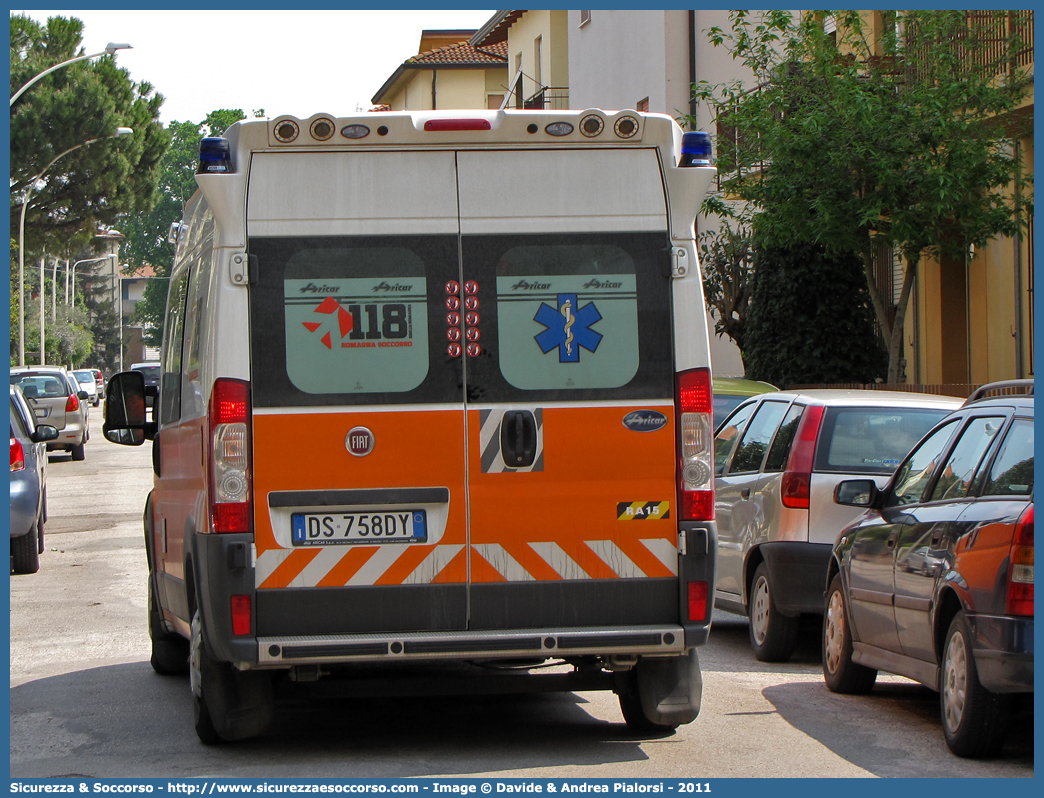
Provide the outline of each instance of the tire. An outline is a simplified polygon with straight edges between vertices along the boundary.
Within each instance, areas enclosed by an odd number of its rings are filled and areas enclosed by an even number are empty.
[[[210,745],[249,738],[263,733],[271,723],[273,712],[272,678],[270,674],[262,672],[239,672],[229,663],[214,660],[207,649],[202,621],[198,608],[193,615],[189,662],[190,684],[192,688],[195,732],[202,743]]]
[[[72,446],[70,449],[73,461],[83,461],[85,458],[85,450],[84,443]]]
[[[177,634],[169,632],[163,627],[162,613],[156,600],[151,575],[148,581],[148,610],[151,651],[150,663],[155,672],[162,675],[179,675],[187,673],[189,669],[189,641]]]
[[[642,709],[641,698],[637,680],[637,674],[633,669],[628,675],[626,688],[619,693],[619,701],[622,715],[628,728],[639,735],[658,735],[670,733],[676,729],[679,724],[662,724],[649,720]]]
[[[800,616],[788,617],[778,611],[772,594],[767,565],[763,562],[757,568],[754,574],[748,603],[749,629],[750,640],[755,659],[764,662],[784,662],[790,659],[796,647],[800,628]]]
[[[38,518],[27,534],[11,539],[12,571],[16,574],[30,574],[38,572],[40,565],[39,531],[40,525]]]
[[[996,755],[1004,744],[1011,712],[1012,696],[992,693],[979,682],[971,641],[971,634],[965,613],[961,609],[953,619],[947,632],[943,646],[939,680],[940,710],[944,737],[949,748],[957,756],[973,758]]]
[[[852,661],[853,650],[852,635],[845,602],[841,576],[837,573],[830,583],[823,620],[822,643],[822,663],[825,682],[832,692],[846,694],[867,694],[873,689],[878,671]]]
[[[41,512],[41,516],[37,523],[38,538],[37,547],[38,555],[43,553],[44,549],[44,519]]]

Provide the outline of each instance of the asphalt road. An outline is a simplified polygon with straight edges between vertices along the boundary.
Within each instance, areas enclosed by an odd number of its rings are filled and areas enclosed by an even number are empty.
[[[151,482],[150,444],[136,448],[113,445],[101,438],[100,413],[94,412],[86,460],[74,464],[66,454],[54,454],[49,465],[49,519],[39,574],[11,577],[11,689],[10,764],[12,777],[443,777],[734,778],[763,777],[1033,777],[1033,716],[1027,712],[1017,718],[1002,756],[987,762],[953,758],[942,739],[936,694],[908,680],[882,675],[873,693],[867,697],[836,696],[824,688],[817,639],[812,628],[792,662],[775,666],[756,662],[750,653],[745,618],[717,614],[709,643],[700,651],[704,680],[703,708],[697,720],[666,737],[638,738],[623,725],[615,695],[595,692],[539,696],[361,700],[279,705],[273,729],[262,738],[225,746],[204,747],[194,735],[187,677],[162,677],[151,671],[146,620],[146,566],[140,513]]]

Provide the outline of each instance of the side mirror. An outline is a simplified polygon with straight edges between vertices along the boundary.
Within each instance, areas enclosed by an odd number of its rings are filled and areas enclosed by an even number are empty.
[[[53,426],[40,423],[30,437],[33,442],[38,443],[44,442],[56,439],[59,433],[58,429]]]
[[[834,502],[840,505],[868,508],[873,506],[879,494],[875,481],[868,479],[859,479],[857,480],[846,480],[839,483],[834,489]]]
[[[79,390],[76,394],[77,398],[83,401],[89,400],[89,395],[87,391],[83,390]]]
[[[103,425],[103,435],[111,442],[124,445],[140,445],[146,440],[152,440],[155,435],[157,426],[155,422],[149,422],[146,417],[146,391],[143,374],[136,371],[119,372],[111,378],[106,388],[105,419]]]

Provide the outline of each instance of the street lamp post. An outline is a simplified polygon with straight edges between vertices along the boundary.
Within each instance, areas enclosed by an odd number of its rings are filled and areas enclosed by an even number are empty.
[[[133,49],[128,43],[116,43],[110,42],[103,51],[93,54],[76,57],[59,63],[49,68],[38,74],[21,87],[10,99],[10,103],[9,107],[13,107],[16,100],[30,87],[42,78],[51,73],[61,68],[80,61],[107,55],[113,55],[117,50],[124,49]]]
[[[70,266],[67,266],[67,274],[71,273],[71,298],[70,305],[72,309],[75,309],[75,270],[77,266],[83,263],[112,259],[117,257],[114,253],[110,253],[104,256],[95,258],[82,259],[77,261]]]
[[[119,127],[113,135],[89,140],[73,147],[67,149],[54,158],[34,177],[29,181],[23,192],[20,214],[18,246],[19,254],[19,366],[25,366],[24,335],[24,232],[25,216],[29,201],[37,183],[54,163],[64,156],[78,149],[101,140],[133,134],[133,128]],[[44,352],[43,339],[43,322],[41,318],[41,365],[43,365]]]

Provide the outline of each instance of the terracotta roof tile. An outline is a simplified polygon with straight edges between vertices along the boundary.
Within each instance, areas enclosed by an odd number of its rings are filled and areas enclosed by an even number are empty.
[[[408,59],[404,64],[418,64],[438,66],[487,65],[493,67],[507,65],[507,41],[498,43],[481,47],[475,47],[467,42],[461,42],[421,53]]]

